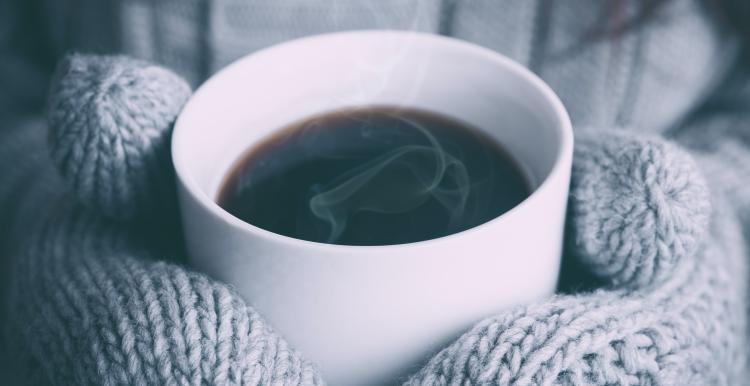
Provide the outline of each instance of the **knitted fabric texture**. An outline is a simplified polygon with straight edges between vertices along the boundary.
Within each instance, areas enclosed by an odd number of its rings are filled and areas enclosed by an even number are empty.
[[[409,385],[507,384],[512,385],[609,385],[613,384],[736,385],[746,380],[746,253],[736,214],[724,207],[724,200],[715,200],[712,212],[706,185],[687,154],[660,138],[602,131],[578,134],[570,207],[572,250],[611,286],[577,295],[559,295],[546,302],[516,308],[480,322],[405,381]],[[12,217],[34,220],[24,223],[24,235],[11,250],[13,265],[6,337],[23,384],[197,384],[301,385],[324,383],[314,366],[279,338],[254,310],[225,285],[167,260],[180,262],[178,251],[154,244],[147,217],[128,215],[129,210],[143,203],[137,194],[112,195],[107,189],[72,188],[73,199],[49,160],[19,158],[35,165],[48,188],[18,187],[17,191],[36,191],[35,204],[13,210]],[[96,178],[112,178],[125,189],[151,189],[152,179],[138,173],[155,173],[159,163],[142,162],[147,168],[128,168],[120,163],[162,158],[168,149],[145,138],[167,138],[175,109],[148,108],[152,106],[180,106],[185,97],[177,79],[164,70],[123,58],[77,56],[70,59],[86,72],[63,70],[54,91],[78,99],[88,94],[66,88],[84,84],[116,84],[122,86],[99,88],[106,94],[93,98],[52,104],[49,114],[54,154],[79,154],[67,147],[84,146],[95,167],[54,157],[67,179],[86,181]],[[175,100],[148,101],[150,90],[122,89],[131,83],[119,78],[142,79],[154,73],[165,75],[161,82]],[[13,155],[38,153],[46,133],[36,130],[27,132],[26,147]],[[124,143],[125,135],[131,143],[147,144],[128,154],[112,150],[112,144]],[[107,130],[107,116],[121,116],[128,130]],[[123,93],[139,103],[118,105],[109,93]],[[100,177],[103,165],[127,172]],[[115,211],[98,210],[104,202],[121,206]],[[120,70],[114,74],[100,63],[113,63]],[[87,107],[74,111],[55,111],[70,105]],[[3,185],[15,185],[11,176],[3,176]],[[145,215],[160,216],[159,206]],[[77,201],[97,203],[86,208]]]
[[[138,241],[129,240],[131,233],[80,208],[66,205],[37,229],[14,269],[13,317],[9,342],[16,350],[21,368],[29,372],[20,375],[19,384],[114,385],[219,385],[232,384],[255,385],[314,385],[323,383],[314,367],[291,348],[230,288],[179,266],[157,261],[152,254],[137,247]]]
[[[49,188],[42,197],[37,197],[37,208],[26,208],[22,217],[44,216],[24,224],[25,241],[14,249],[7,340],[14,353],[19,384],[74,384],[78,385],[121,384],[179,384],[314,385],[323,383],[313,366],[287,345],[240,297],[227,286],[173,264],[158,261],[169,258],[164,245],[155,245],[149,234],[157,232],[157,237],[169,237],[170,231],[153,227],[152,219],[168,213],[162,206],[148,205],[150,218],[131,215],[138,205],[148,204],[136,189],[154,192],[155,185],[166,182],[152,177],[168,175],[164,165],[155,161],[168,156],[169,135],[174,118],[189,94],[183,81],[167,70],[127,58],[72,56],[62,63],[49,112],[52,149],[64,177],[57,176],[52,161],[34,168]],[[43,137],[36,135],[13,157],[44,146]],[[153,86],[141,87],[147,78],[166,91],[154,100]],[[129,124],[126,128],[111,125],[112,115]],[[65,193],[64,180],[71,180],[74,196]],[[88,93],[79,87],[84,84],[94,88]],[[109,203],[114,210],[96,211]],[[117,149],[128,141],[128,152]],[[115,185],[111,189],[100,186],[106,183]]]
[[[589,40],[593,29],[615,13],[620,17],[634,16],[638,11],[639,0],[614,8],[608,0],[411,0],[164,0],[157,2],[125,0],[57,0],[40,3],[41,20],[23,20],[24,12],[0,11],[0,25],[17,25],[20,36],[36,36],[48,51],[34,56],[56,60],[66,52],[122,53],[161,64],[185,77],[195,86],[219,69],[248,53],[291,39],[320,33],[358,29],[392,29],[444,34],[478,44],[506,55],[536,72],[556,91],[569,111],[575,127],[632,127],[641,131],[659,132],[680,118],[704,96],[731,61],[736,39],[720,32],[699,0],[663,1],[652,20],[616,39]],[[0,101],[5,90],[0,86]],[[24,83],[22,91],[31,92]],[[54,68],[55,62],[44,64]]]
[[[699,243],[703,241],[708,220],[708,190],[691,157],[672,144],[647,137],[634,138],[622,133],[606,134],[620,139],[602,142],[590,139],[597,133],[589,133],[576,142],[576,154],[578,161],[575,166],[578,178],[572,188],[571,208],[580,256],[595,273],[610,278],[615,285],[632,285],[643,286],[673,274],[674,265],[681,259],[691,257]]]
[[[615,132],[577,140],[570,209],[577,252],[598,273],[607,277],[611,284],[610,290],[598,290],[592,293],[557,297],[546,303],[523,307],[482,322],[438,354],[406,384],[419,385],[498,384],[505,385],[733,385],[745,382],[746,347],[737,339],[747,331],[745,302],[745,251],[739,224],[731,211],[719,204],[711,218],[709,239],[704,238],[708,205],[706,193],[692,162],[672,145],[655,139],[646,139]]]
[[[98,60],[88,60],[78,55],[70,55],[59,65],[49,104],[48,120],[50,125],[51,151],[65,179],[83,202],[113,216],[129,219],[142,212],[149,213],[159,206],[173,204],[169,193],[173,189],[169,155],[169,127],[190,95],[190,88],[181,78],[162,68],[145,62],[123,57],[102,57]]]

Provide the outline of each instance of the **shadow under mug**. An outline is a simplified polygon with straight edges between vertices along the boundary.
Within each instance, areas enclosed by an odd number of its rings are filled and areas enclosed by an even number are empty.
[[[314,36],[288,42],[245,56],[210,78],[191,98],[176,121],[172,142],[172,155],[177,174],[179,197],[189,260],[194,267],[233,286],[289,343],[318,365],[326,381],[333,385],[387,384],[407,377],[432,355],[483,318],[518,304],[544,299],[554,292],[558,275],[573,148],[573,135],[568,115],[558,97],[535,75],[501,54],[455,39],[411,32],[361,31]],[[489,222],[450,236],[408,244],[379,246],[342,246],[305,241],[272,233],[239,220],[215,204],[217,192],[232,163],[249,147],[289,124],[309,116],[346,107],[369,105],[404,106],[439,112],[478,128],[500,142],[522,167],[533,188],[532,194],[516,207]]]

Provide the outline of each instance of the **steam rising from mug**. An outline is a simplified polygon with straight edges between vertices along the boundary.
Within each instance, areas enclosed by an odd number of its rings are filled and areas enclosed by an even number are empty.
[[[382,245],[408,243],[436,238],[459,232],[491,220],[516,205],[528,195],[528,185],[520,170],[495,140],[478,130],[436,113],[394,106],[373,106],[345,109],[321,114],[293,124],[251,149],[230,174],[218,200],[221,206],[240,219],[275,233],[310,241],[351,245]]]
[[[309,201],[310,212],[331,226],[327,242],[334,243],[345,231],[349,218],[358,212],[367,211],[379,213],[395,214],[408,212],[422,205],[431,198],[435,198],[449,214],[449,227],[456,224],[464,214],[470,187],[469,177],[466,167],[462,161],[446,152],[437,140],[426,128],[410,119],[393,116],[415,128],[426,137],[430,145],[403,145],[345,172],[321,189]]]

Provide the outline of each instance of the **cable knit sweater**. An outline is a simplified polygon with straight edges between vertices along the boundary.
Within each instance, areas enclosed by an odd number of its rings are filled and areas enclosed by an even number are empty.
[[[235,57],[276,42],[312,33],[355,28],[400,28],[449,34],[491,47],[529,66],[553,86],[570,110],[578,134],[570,208],[569,250],[562,280],[578,291],[488,317],[400,381],[413,385],[514,384],[615,384],[738,385],[747,380],[747,227],[750,211],[750,137],[743,102],[750,94],[744,72],[732,68],[737,50],[733,38],[713,25],[691,1],[673,1],[644,26],[613,39],[588,39],[586,32],[602,11],[595,1],[354,1],[118,1],[38,1],[37,7],[0,2],[0,48],[0,249],[3,258],[4,338],[6,375],[13,384],[322,384],[325,376],[265,324],[259,315],[227,286],[184,267],[178,232],[171,222],[167,144],[170,127],[189,90],[178,77],[148,63],[121,58],[72,56],[56,76],[47,121],[38,114],[55,60],[67,50],[125,53],[158,62],[178,72],[194,85]],[[578,270],[594,272],[599,289],[590,289],[574,279]],[[671,143],[680,142],[690,155]],[[644,133],[659,134],[671,142]]]

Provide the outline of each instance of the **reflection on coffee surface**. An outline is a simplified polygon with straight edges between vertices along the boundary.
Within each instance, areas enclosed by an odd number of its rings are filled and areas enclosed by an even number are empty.
[[[217,199],[218,204],[233,215],[251,224],[275,233],[309,241],[348,245],[384,245],[408,243],[436,238],[465,230],[489,221],[517,205],[530,194],[529,184],[517,164],[496,141],[478,130],[451,118],[427,111],[392,107],[366,107],[347,109],[318,115],[286,127],[248,150],[233,166],[225,179]]]

